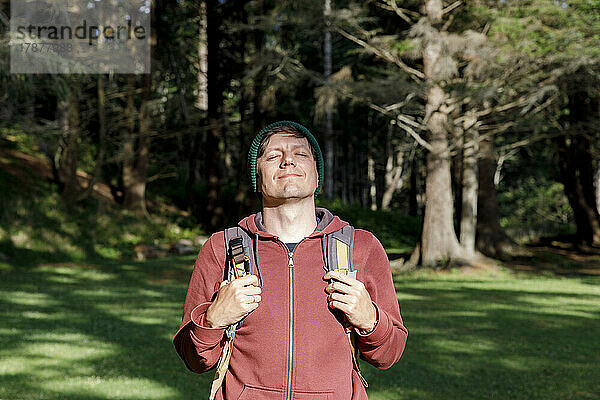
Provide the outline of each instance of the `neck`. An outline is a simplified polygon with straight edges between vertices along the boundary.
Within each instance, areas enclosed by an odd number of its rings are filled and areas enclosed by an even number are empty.
[[[263,224],[267,232],[277,236],[285,243],[297,243],[314,231],[317,225],[314,198],[312,195],[311,197],[289,201],[281,203],[269,204],[263,200]]]

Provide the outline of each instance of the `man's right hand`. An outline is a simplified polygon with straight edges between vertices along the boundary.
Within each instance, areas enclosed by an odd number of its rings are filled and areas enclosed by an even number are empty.
[[[252,311],[257,308],[261,299],[261,289],[258,285],[258,278],[254,275],[246,275],[246,276],[235,279],[230,282],[222,282],[220,288],[214,301],[208,308],[206,312],[205,323],[208,328],[225,328],[240,321]]]

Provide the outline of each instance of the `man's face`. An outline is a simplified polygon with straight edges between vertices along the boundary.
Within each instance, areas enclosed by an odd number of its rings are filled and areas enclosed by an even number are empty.
[[[318,184],[318,176],[316,162],[312,154],[308,140],[304,138],[298,138],[289,133],[277,133],[269,138],[264,152],[257,160],[258,181],[259,189],[263,196],[263,200],[276,199],[299,199],[313,196]]]

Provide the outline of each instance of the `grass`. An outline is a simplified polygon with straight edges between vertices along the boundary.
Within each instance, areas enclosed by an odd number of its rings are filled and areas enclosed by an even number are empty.
[[[363,369],[370,384],[369,395],[372,400],[405,399],[599,399],[600,389],[600,279],[593,277],[562,278],[551,276],[498,273],[494,275],[468,275],[458,272],[443,273],[421,272],[394,277],[405,323],[411,332],[402,360],[388,371],[378,371],[362,362]],[[171,339],[179,325],[186,288],[194,257],[187,256],[143,262],[123,262],[107,260],[97,263],[55,263],[24,266],[0,263],[0,399],[62,399],[85,400],[108,399],[197,399],[207,395],[212,374],[196,375],[187,371],[172,347]]]
[[[397,212],[385,210],[372,211],[367,209],[364,209],[358,205],[344,205],[338,200],[330,202],[317,198],[317,205],[328,209],[343,220],[347,221],[355,227],[365,229],[375,234],[387,251],[393,253],[410,253],[414,248],[420,235],[422,220],[418,217],[413,217]]]
[[[153,214],[147,218],[138,218],[117,205],[93,199],[89,199],[75,206],[66,205],[58,193],[56,186],[24,172],[20,179],[0,170],[0,254],[0,260],[6,258],[13,263],[24,265],[46,262],[63,262],[93,260],[114,260],[132,258],[134,246],[139,243],[168,247],[168,244],[182,238],[192,239],[203,233],[190,218]]]

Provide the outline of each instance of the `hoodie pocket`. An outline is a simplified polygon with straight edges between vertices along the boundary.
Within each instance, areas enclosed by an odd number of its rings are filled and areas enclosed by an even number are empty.
[[[280,389],[267,388],[247,385],[246,384],[238,400],[284,400],[285,396],[285,392]],[[333,392],[327,391],[294,391],[292,394],[292,400],[333,400]]]
[[[333,400],[333,392],[326,392],[320,391],[316,392],[296,391],[292,394],[292,400]]]
[[[253,386],[245,385],[243,390],[241,394],[238,398],[238,400],[284,400],[284,391],[279,389],[266,388]]]

